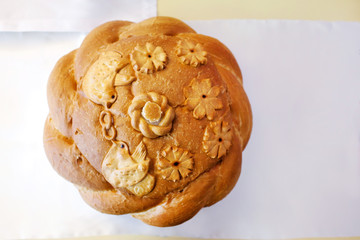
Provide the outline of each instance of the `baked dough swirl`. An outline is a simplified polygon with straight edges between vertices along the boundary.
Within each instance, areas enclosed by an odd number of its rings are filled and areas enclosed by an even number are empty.
[[[139,131],[146,137],[150,138],[154,138],[165,135],[171,130],[172,126],[172,122],[175,116],[175,112],[173,108],[169,105],[166,97],[162,95],[158,94],[154,92],[150,92],[150,93],[138,95],[133,99],[128,111],[128,113],[131,118],[131,124],[133,128]]]

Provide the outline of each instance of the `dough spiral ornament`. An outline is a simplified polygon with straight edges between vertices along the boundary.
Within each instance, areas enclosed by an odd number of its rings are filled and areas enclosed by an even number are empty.
[[[172,126],[172,122],[175,116],[175,112],[173,108],[169,105],[166,97],[157,93],[153,92],[149,92],[149,93],[136,96],[133,100],[128,110],[128,113],[131,118],[131,124],[133,128],[140,132],[146,137],[150,138],[154,138],[165,135],[171,130]]]
[[[106,110],[105,110],[101,112],[99,117],[99,121],[102,127],[103,136],[108,140],[113,140],[116,136],[117,133],[115,128],[113,125],[113,118],[110,112]]]

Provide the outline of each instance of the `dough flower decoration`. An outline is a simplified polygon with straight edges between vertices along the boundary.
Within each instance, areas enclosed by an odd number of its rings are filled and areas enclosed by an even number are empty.
[[[208,120],[213,120],[215,116],[215,111],[223,108],[222,100],[216,97],[221,93],[222,88],[219,86],[212,86],[210,79],[204,79],[200,80],[196,79],[193,79],[189,86],[184,89],[184,94],[186,98],[185,105],[187,105],[188,109],[193,110],[193,117],[200,120],[206,115]]]
[[[169,105],[166,97],[157,93],[153,92],[149,92],[149,93],[136,96],[132,101],[131,105],[129,106],[128,113],[131,119],[131,124],[134,129],[141,132],[145,137],[151,138],[155,138],[167,134],[172,128],[172,122],[175,116],[175,112],[173,108]]]
[[[155,71],[159,71],[164,69],[166,64],[167,56],[165,52],[162,47],[158,46],[155,47],[152,43],[147,42],[144,46],[137,45],[134,49],[130,55],[131,62],[135,71],[139,71],[143,73],[154,73]]]
[[[105,139],[109,140],[113,140],[116,136],[117,132],[113,124],[113,118],[111,113],[107,110],[103,110],[100,114],[99,119],[100,124],[102,127],[102,131],[105,138]]]
[[[107,108],[110,108],[112,104],[116,101],[117,97],[117,93],[115,89],[116,86],[121,86],[129,84],[136,79],[130,65],[129,59],[123,57],[120,53],[113,51],[107,51],[102,54],[89,68],[83,80],[82,85],[82,89],[87,97],[92,101],[97,104],[102,105]]]
[[[194,163],[192,155],[187,151],[177,147],[168,146],[161,152],[161,156],[159,156],[156,165],[157,170],[162,178],[171,181],[178,181],[187,177],[190,175],[193,169]]]
[[[206,64],[207,62],[207,52],[203,50],[202,45],[199,43],[196,44],[188,40],[182,40],[184,41],[179,41],[176,50],[176,54],[179,58],[182,63],[193,67],[197,67],[201,65],[202,64]]]
[[[102,164],[102,171],[104,176],[109,183],[115,188],[126,188],[134,194],[138,196],[143,196],[151,192],[153,188],[155,183],[155,179],[152,175],[148,174],[150,160],[147,156],[146,148],[143,142],[140,142],[133,153],[130,155],[129,149],[127,144],[122,141],[114,142],[112,146],[105,157]]]
[[[227,150],[229,150],[230,146],[231,146],[232,132],[228,122],[222,121],[217,121],[215,122],[210,122],[206,128],[204,133],[203,140],[202,144],[204,152],[207,153],[208,156],[212,158],[220,158],[226,154]]]

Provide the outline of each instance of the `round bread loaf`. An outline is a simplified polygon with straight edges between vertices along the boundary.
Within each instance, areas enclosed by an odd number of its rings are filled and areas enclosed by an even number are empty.
[[[158,226],[171,226],[179,224],[193,217],[201,208],[212,205],[226,196],[236,184],[241,171],[242,151],[248,142],[252,126],[252,117],[250,105],[242,84],[242,77],[238,64],[230,51],[216,39],[199,34],[179,20],[167,17],[155,17],[139,23],[116,21],[105,23],[89,33],[79,48],[62,57],[55,66],[48,81],[48,102],[50,111],[44,128],[44,144],[47,156],[55,170],[77,187],[83,199],[92,207],[104,213],[115,214],[130,214],[148,224]]]

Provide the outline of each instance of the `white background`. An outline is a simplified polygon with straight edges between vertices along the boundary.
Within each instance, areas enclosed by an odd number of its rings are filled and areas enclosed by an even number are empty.
[[[145,234],[163,236],[276,239],[280,238],[360,236],[360,23],[295,21],[268,21],[224,20],[220,21],[197,21],[187,22],[198,32],[215,37],[225,43],[235,55],[243,72],[244,85],[253,108],[254,128],[249,144],[243,155],[243,172],[236,187],[224,200],[213,206],[202,210],[191,220],[177,227],[159,228],[148,226],[130,216],[112,216],[99,213],[86,205],[72,185],[57,175],[46,159],[42,144],[42,129],[48,110],[46,100],[46,83],[51,70],[60,57],[80,45],[85,33],[80,32],[66,33],[19,33],[0,32],[0,190],[0,238],[40,238],[124,234]]]
[[[49,0],[0,0],[0,31],[49,31],[54,32],[61,31],[89,31],[99,24],[109,21],[117,20],[140,21],[147,18],[155,16],[157,9],[156,0]]]

